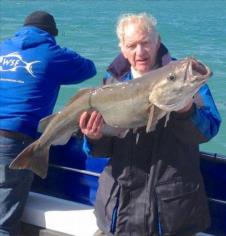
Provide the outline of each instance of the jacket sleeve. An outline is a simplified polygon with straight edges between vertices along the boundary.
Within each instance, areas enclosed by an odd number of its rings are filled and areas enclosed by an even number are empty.
[[[54,68],[55,77],[57,77],[60,84],[66,85],[69,84],[74,84],[82,82],[96,75],[96,69],[95,65],[93,61],[82,56],[77,53],[66,48],[62,49],[60,47],[59,51],[56,52],[54,60],[51,62],[53,63],[51,68]]]
[[[193,106],[190,110],[184,113],[180,113],[172,112],[169,122],[169,127],[174,134],[183,142],[190,143],[194,143],[198,144],[209,141],[212,138],[218,133],[221,121],[221,118],[213,99],[210,91],[207,85],[203,85],[200,89],[195,97]]]
[[[88,139],[84,134],[83,146],[83,150],[86,154],[88,156],[103,157],[111,157],[112,155],[112,143],[113,138],[111,137],[104,137],[99,140],[94,140]]]

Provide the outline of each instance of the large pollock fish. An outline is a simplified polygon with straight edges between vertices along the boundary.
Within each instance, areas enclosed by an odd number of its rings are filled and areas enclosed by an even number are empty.
[[[44,179],[47,174],[48,167],[49,151],[51,145],[62,145],[68,142],[70,138],[79,128],[79,119],[82,112],[95,110],[101,113],[106,124],[102,131],[107,135],[119,135],[118,130],[123,130],[134,129],[145,126],[147,132],[153,130],[159,120],[171,112],[182,109],[192,98],[212,74],[209,68],[201,62],[193,58],[185,58],[185,59],[171,62],[167,65],[161,68],[152,71],[139,78],[127,82],[117,83],[96,88],[86,89],[79,91],[63,109],[57,113],[41,120],[39,124],[39,130],[44,130],[40,138],[23,150],[10,164],[10,168],[15,169],[29,169]]]

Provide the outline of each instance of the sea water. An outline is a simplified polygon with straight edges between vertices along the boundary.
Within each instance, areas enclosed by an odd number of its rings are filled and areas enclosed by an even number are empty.
[[[57,103],[55,107],[55,111],[61,109],[68,100],[75,94],[78,89],[100,85],[106,68],[119,51],[115,28],[118,17],[122,14],[127,13],[133,13],[146,12],[155,16],[158,22],[157,27],[161,35],[162,40],[174,57],[181,58],[192,56],[196,57],[209,65],[214,74],[210,79],[208,83],[223,120],[220,131],[216,137],[206,144],[201,145],[201,150],[222,154],[226,154],[226,45],[226,1],[224,0],[159,0],[54,0],[0,0],[0,41],[10,36],[23,25],[24,19],[30,12],[37,10],[44,10],[48,11],[55,16],[59,31],[59,36],[55,39],[64,47],[68,47],[93,60],[97,67],[98,72],[95,77],[78,85],[62,86]]]

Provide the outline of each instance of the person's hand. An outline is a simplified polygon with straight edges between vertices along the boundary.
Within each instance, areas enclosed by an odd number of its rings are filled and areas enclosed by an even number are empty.
[[[100,113],[96,111],[91,112],[93,113],[83,112],[81,116],[80,115],[79,125],[81,130],[83,134],[85,134],[88,138],[93,139],[99,139],[102,137],[102,133],[101,130],[104,123],[103,119]]]
[[[186,112],[190,110],[193,104],[193,98],[185,107],[177,111],[178,113],[182,113]]]

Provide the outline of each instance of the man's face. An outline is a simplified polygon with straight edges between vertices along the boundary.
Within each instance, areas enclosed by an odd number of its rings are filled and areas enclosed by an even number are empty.
[[[147,72],[151,70],[154,66],[155,64],[156,56],[159,45],[160,44],[153,39],[155,38],[151,36],[150,33],[142,31],[138,25],[131,25],[125,29],[124,41],[121,46],[121,49],[123,54],[129,61],[131,65],[134,69],[142,74]]]

